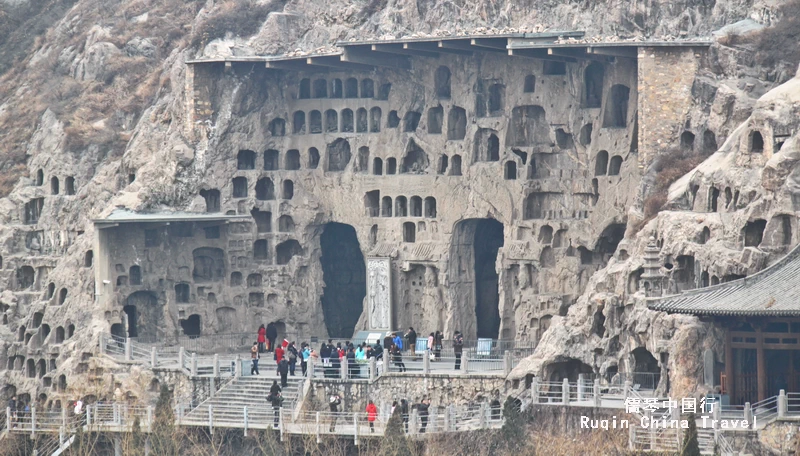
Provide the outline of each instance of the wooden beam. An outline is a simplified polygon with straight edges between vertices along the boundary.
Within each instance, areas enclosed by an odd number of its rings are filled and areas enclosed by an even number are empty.
[[[604,63],[608,63],[609,59],[613,59],[613,57],[599,55],[589,54],[585,48],[548,48],[548,55],[558,56],[572,58],[579,60],[587,60],[598,61]]]
[[[439,58],[440,54],[437,52],[422,51],[416,50],[404,49],[402,43],[390,43],[386,44],[375,44],[371,45],[371,50],[386,53],[432,58]]]
[[[411,69],[411,63],[408,57],[403,57],[391,54],[368,50],[364,50],[345,48],[341,60],[346,62],[387,67],[397,69],[403,69],[407,70]]]
[[[726,333],[725,348],[725,365],[726,385],[726,389],[725,393],[729,395],[730,403],[734,405],[735,395],[734,370],[733,351],[730,328],[726,328],[725,333]]]
[[[470,42],[472,46],[477,46],[481,47],[490,48],[497,50],[501,50],[505,53],[508,47],[509,38],[473,38]]]
[[[550,55],[547,53],[547,49],[541,48],[543,49],[508,49],[508,55],[544,60],[567,62],[577,62],[575,58],[559,56]]]
[[[437,42],[411,42],[402,44],[404,49],[416,50],[432,52],[439,52],[458,55],[471,55],[474,53],[471,51],[467,51],[459,49],[447,48],[439,48]]]
[[[763,345],[763,338],[762,329],[760,327],[756,328],[757,346],[757,369],[758,401],[766,400],[767,390],[766,362],[765,355],[765,351]]]
[[[305,61],[297,60],[291,60],[289,61],[266,61],[265,68],[270,69],[303,72],[316,72],[327,71],[327,69],[308,65]]]
[[[467,42],[460,41],[456,40],[443,40],[438,43],[438,47],[441,49],[452,49],[465,51],[470,52],[498,52],[506,54],[506,49],[500,49],[477,46],[474,46]]]
[[[309,65],[313,65],[350,70],[370,72],[374,70],[375,66],[359,63],[343,62],[340,58],[340,56],[319,56],[317,57],[308,57],[306,60]]]
[[[637,58],[638,52],[638,48],[628,47],[587,47],[587,53],[598,55],[612,56],[616,57],[629,58]]]

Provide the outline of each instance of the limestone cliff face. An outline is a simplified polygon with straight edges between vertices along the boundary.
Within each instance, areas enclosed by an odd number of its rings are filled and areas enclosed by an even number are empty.
[[[98,335],[120,319],[121,308],[98,308],[93,269],[94,219],[107,216],[114,208],[202,210],[201,190],[229,186],[234,152],[248,143],[260,147],[271,138],[260,135],[280,106],[261,109],[261,89],[245,75],[222,75],[214,96],[218,116],[207,126],[205,138],[193,138],[186,114],[187,58],[308,51],[328,47],[338,40],[499,31],[586,30],[588,36],[702,36],[748,16],[769,25],[773,5],[768,2],[731,1],[633,4],[629,2],[576,3],[506,2],[372,2],[364,4],[306,1],[270,3],[264,21],[249,38],[208,32],[232,11],[244,6],[235,2],[208,2],[196,11],[179,2],[102,3],[78,1],[49,27],[21,61],[3,77],[0,126],[13,140],[3,146],[19,162],[24,157],[25,170],[11,193],[0,201],[0,232],[3,324],[0,328],[0,352],[8,360],[2,378],[15,391],[51,400],[88,394],[104,396],[114,368],[93,360]],[[530,268],[508,253],[498,261],[502,313],[509,336],[533,341],[549,326],[532,369],[539,374],[547,363],[576,359],[602,371],[641,346],[660,354],[667,339],[671,371],[682,373],[689,390],[696,359],[679,359],[677,347],[699,340],[715,343],[707,328],[688,317],[664,317],[644,310],[629,277],[640,265],[645,238],[656,233],[663,240],[662,255],[708,266],[711,277],[752,273],[788,247],[773,216],[792,209],[790,193],[794,187],[796,144],[791,132],[779,153],[768,139],[782,132],[777,123],[788,103],[768,94],[757,105],[753,100],[770,87],[755,75],[743,85],[738,79],[738,50],[716,46],[710,63],[700,70],[693,93],[697,104],[687,128],[698,138],[691,147],[723,148],[672,189],[671,202],[683,212],[665,212],[622,242],[607,266],[591,264],[581,267],[572,248],[592,244],[611,220],[637,216],[640,203],[632,190],[640,186],[641,173],[632,161],[608,193],[593,219],[576,224],[519,226],[504,239],[522,244]],[[474,330],[475,318],[462,316],[458,296],[443,298],[453,288],[451,268],[440,249],[403,253],[429,264],[405,270],[409,322],[426,319],[429,328]],[[363,190],[349,174],[321,184],[309,173],[297,186],[314,190],[286,205],[298,205],[297,225],[312,226],[334,219],[328,208],[337,208],[340,218],[363,219]],[[469,176],[479,182],[477,193],[441,184],[442,195],[460,195],[469,202],[465,214],[476,217],[491,216],[503,221],[522,209],[512,193],[476,168]],[[294,303],[318,298],[322,285],[319,269],[304,277],[312,287],[294,280],[304,265],[295,263],[290,271],[278,274],[272,286]],[[767,220],[764,249],[739,248],[739,232],[746,221],[759,217]],[[764,152],[758,160],[739,152],[753,127],[763,128]],[[392,89],[425,97],[430,67]],[[451,236],[454,222],[465,215],[450,211],[448,223],[425,226],[433,240],[439,231]],[[720,191],[717,213],[702,214],[707,191],[712,185]],[[467,62],[453,63],[453,73],[472,83],[477,76]],[[310,331],[323,329],[318,307],[305,308]],[[370,222],[355,222],[362,247],[370,244]],[[728,213],[721,214],[726,187],[740,190]],[[591,152],[578,143],[576,161],[587,170]],[[703,245],[691,242],[706,224],[713,236]],[[598,310],[605,318],[603,336],[590,328]],[[304,257],[311,263],[320,255],[312,241]],[[422,137],[421,149],[438,150],[436,140]],[[563,114],[577,138],[580,120]],[[396,225],[381,235],[400,237],[402,228]],[[700,145],[704,130],[715,131],[716,137]],[[413,99],[400,101],[404,110],[416,109]],[[350,188],[352,196],[326,191],[334,188]],[[447,214],[445,197],[439,200],[440,212]],[[318,238],[319,233],[306,232],[304,241]],[[168,327],[177,331],[177,312]],[[581,300],[566,310],[585,287]],[[551,296],[538,290],[545,283]],[[701,281],[698,267],[692,280]],[[99,21],[101,13],[114,20]],[[241,212],[236,201],[230,209]]]
[[[646,368],[642,348],[654,355],[662,380],[661,389],[668,388],[663,379],[669,374],[671,397],[684,397],[709,391],[711,385],[703,385],[703,352],[711,349],[718,364],[724,360],[723,335],[719,329],[692,316],[665,314],[648,310],[643,291],[638,289],[636,281],[641,274],[642,256],[649,238],[658,239],[663,274],[668,280],[668,295],[687,289],[704,287],[751,275],[782,256],[797,244],[798,232],[796,216],[798,133],[796,120],[800,97],[800,75],[767,92],[752,103],[752,114],[735,128],[718,151],[670,187],[669,210],[663,211],[633,236],[629,236],[624,242],[630,257],[612,259],[607,267],[593,276],[586,291],[565,317],[552,321],[550,330],[544,334],[537,353],[511,374],[516,378],[530,372],[546,376],[576,375],[581,368],[611,377],[614,373],[639,371]],[[603,314],[604,331],[598,331],[597,314]]]

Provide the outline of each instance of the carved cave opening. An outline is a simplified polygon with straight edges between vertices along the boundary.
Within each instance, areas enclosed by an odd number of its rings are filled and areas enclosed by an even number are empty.
[[[503,224],[493,219],[469,219],[459,222],[455,227],[450,257],[458,265],[452,269],[450,280],[454,298],[464,302],[463,312],[467,313],[469,304],[473,302],[476,321],[475,334],[466,327],[458,328],[469,337],[475,335],[480,338],[498,338],[501,321],[499,307],[499,276],[496,270],[497,253],[504,243],[504,229]]]
[[[330,337],[343,338],[352,337],[355,326],[363,310],[363,300],[366,295],[366,273],[364,259],[355,230],[351,225],[332,222],[325,225],[320,240],[321,255],[320,260],[323,273],[324,289],[321,299],[324,321]]]

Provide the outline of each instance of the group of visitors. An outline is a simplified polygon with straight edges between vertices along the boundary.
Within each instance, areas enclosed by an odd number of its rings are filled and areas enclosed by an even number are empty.
[[[398,412],[398,406],[400,416],[402,420],[405,434],[409,431],[408,425],[411,410],[416,408],[420,421],[420,433],[425,433],[427,428],[430,405],[430,399],[424,397],[421,402],[412,406],[405,398],[398,401],[393,401],[389,414],[390,416]],[[339,408],[342,402],[341,397],[337,392],[331,392],[329,399],[329,407],[331,414],[329,432],[335,432],[336,423],[339,416]],[[369,425],[371,434],[376,430],[374,425],[378,418],[379,410],[372,400],[368,400],[366,408],[366,419]]]
[[[413,327],[409,327],[404,336],[397,332],[388,333],[381,342],[355,344],[348,342],[334,344],[332,339],[322,343],[318,352],[313,349],[305,341],[297,348],[294,341],[290,342],[285,339],[279,344],[275,344],[278,337],[277,327],[271,322],[266,327],[262,324],[258,330],[258,338],[251,348],[251,375],[260,375],[259,360],[263,353],[273,353],[273,359],[276,363],[276,371],[281,377],[281,383],[285,388],[289,376],[295,376],[296,366],[299,361],[303,377],[307,375],[308,364],[312,358],[321,362],[325,378],[339,378],[342,366],[345,364],[348,378],[362,378],[361,366],[368,363],[370,359],[385,360],[387,364],[391,362],[401,372],[408,371],[402,357],[404,349],[408,349],[413,360],[417,360],[416,344],[418,336]],[[441,359],[444,336],[440,331],[430,333],[427,346],[429,359],[434,362]],[[462,334],[457,330],[453,337],[453,348],[455,356],[455,369],[460,370],[464,342]]]

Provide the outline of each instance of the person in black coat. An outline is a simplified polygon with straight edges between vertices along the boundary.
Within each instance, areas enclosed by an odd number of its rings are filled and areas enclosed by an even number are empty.
[[[423,399],[421,403],[417,405],[417,408],[421,423],[420,433],[425,434],[426,430],[428,419],[430,404],[430,399]]]
[[[335,431],[336,422],[338,418],[338,408],[341,403],[341,397],[336,393],[332,393],[329,399],[329,406],[331,414],[330,431],[331,433]]]
[[[400,403],[400,408],[401,416],[403,421],[405,432],[408,433],[409,411],[409,405],[406,399],[402,399]]]
[[[320,349],[319,355],[322,361],[323,369],[325,378],[330,378],[330,366],[331,348],[327,344],[323,342]]]
[[[337,351],[334,346],[331,350],[331,369],[330,367],[331,374],[331,378],[338,378],[341,374],[341,361],[338,354],[338,349]]]
[[[360,369],[357,364],[356,359],[355,352],[352,346],[350,346],[347,351],[346,355],[347,363],[349,378],[356,378],[360,377]]]
[[[275,380],[270,389],[270,393],[267,397],[267,401],[271,403],[274,413],[274,428],[279,428],[279,419],[280,410],[283,400],[281,393],[282,389]]]
[[[383,349],[387,351],[390,349],[393,344],[393,338],[391,333],[385,336],[383,340]]]
[[[398,367],[400,372],[405,372],[406,368],[404,364],[401,351],[397,345],[393,345],[390,350],[391,356],[392,356],[392,360],[397,367]]]
[[[268,352],[274,352],[275,346],[275,342],[278,336],[277,326],[272,322],[267,325],[266,330],[266,336],[269,343]]]
[[[288,383],[287,379],[289,371],[289,363],[285,356],[278,362],[278,370],[280,375],[281,381],[281,386],[286,387]]]
[[[411,354],[413,359],[416,359],[416,354],[415,352],[416,348],[417,334],[413,327],[409,327],[408,331],[405,335],[406,341],[407,339]]]

